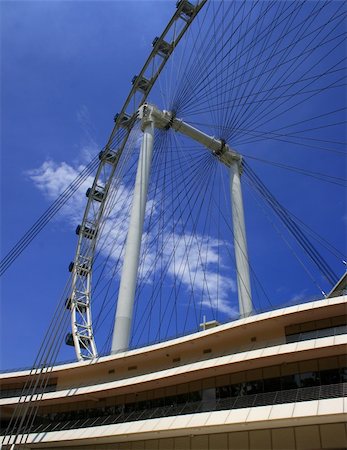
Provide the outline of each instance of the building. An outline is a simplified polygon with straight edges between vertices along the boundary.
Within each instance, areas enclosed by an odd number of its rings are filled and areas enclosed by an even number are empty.
[[[23,436],[23,445],[15,448],[71,448],[91,450],[112,449],[288,449],[336,449],[346,447],[346,405],[347,359],[346,296],[338,296],[263,313],[221,325],[215,322],[205,324],[205,330],[183,337],[142,348],[100,358],[91,362],[79,362],[52,367],[44,394],[37,388],[35,396],[24,399],[22,389],[28,379],[29,371],[1,374],[2,395],[1,402],[3,431],[21,395],[22,401],[30,400],[32,406],[37,403],[37,412],[30,434]]]
[[[82,361],[0,375],[2,448],[7,450],[48,448],[53,449],[117,450],[154,449],[168,450],[239,449],[341,449],[347,447],[345,394],[347,378],[347,346],[346,297],[337,293],[345,290],[346,277],[342,278],[327,298],[253,315],[240,182],[242,159],[225,140],[194,128],[175,115],[177,111],[158,110],[146,101],[148,94],[174,49],[205,1],[192,3],[181,0],[162,35],[154,39],[150,56],[140,73],[133,79],[131,91],[123,107],[115,117],[115,127],[106,148],[99,154],[100,166],[92,188],[87,191],[88,203],[82,224],[77,227],[79,243],[74,261],[68,266],[72,276],[72,294],[67,298],[66,307],[71,310],[73,329],[68,341],[75,345],[77,356]],[[249,316],[224,324],[209,322],[202,324],[202,330],[196,333],[126,352],[131,325],[131,313],[135,291],[150,165],[155,127],[164,130],[173,129],[201,144],[229,168],[234,225],[237,274],[241,315]],[[137,118],[142,120],[144,158],[140,181],[132,196],[137,200],[132,226],[130,258],[129,270],[121,275],[134,295],[130,303],[128,286],[119,304],[128,306],[118,315],[126,325],[118,326],[115,343],[124,340],[109,356],[97,357],[89,312],[91,293],[91,280],[96,239],[102,227],[100,220],[114,171],[128,139],[126,130],[130,130]],[[217,68],[215,81],[219,81],[220,73],[228,74],[229,66],[216,61],[212,66]],[[298,234],[292,223],[280,208],[279,214],[290,229]],[[308,11],[304,21],[298,23],[303,30],[312,13]],[[111,147],[116,131],[122,144]],[[280,15],[267,20],[272,23],[281,22]],[[316,46],[310,30],[306,37]],[[267,79],[265,62],[260,71]],[[299,70],[294,84],[302,81]],[[313,252],[314,260],[320,265],[320,258]],[[270,197],[277,210],[280,204]],[[321,62],[313,59],[313,68]],[[264,195],[264,186],[257,187]],[[214,42],[223,40],[215,35]],[[248,64],[251,53],[245,58]]]

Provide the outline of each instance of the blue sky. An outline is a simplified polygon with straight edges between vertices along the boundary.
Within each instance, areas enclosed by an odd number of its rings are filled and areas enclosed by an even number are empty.
[[[175,1],[114,1],[92,2],[54,1],[4,1],[1,5],[1,133],[2,256],[6,254],[45,209],[68,181],[103,147],[113,126],[113,116],[120,108],[130,88],[130,82],[148,56],[153,38],[160,33],[174,10]],[[67,279],[67,266],[73,257],[76,241],[74,221],[85,198],[81,189],[81,196],[41,233],[2,278],[1,333],[0,367],[4,368],[27,366],[31,364]],[[341,188],[255,162],[251,165],[283,203],[287,207],[343,252],[344,232],[346,219],[345,198]],[[287,262],[288,252],[277,244],[276,237],[271,241],[263,238],[270,225],[259,213],[253,213],[254,203],[246,210],[250,255],[258,276],[269,290],[274,304],[320,294],[308,284],[307,276],[295,266]],[[326,170],[331,175],[345,177],[345,163],[339,155],[307,150],[301,152],[284,142],[268,141],[258,148],[258,157],[307,168],[319,172]],[[293,113],[292,122],[307,117],[307,108],[319,110],[322,103],[329,102],[332,108],[346,101],[334,93],[316,99]],[[346,140],[340,128],[331,130],[326,136],[339,140]],[[331,260],[335,270],[341,275],[344,269],[341,263]],[[245,201],[251,202],[251,194],[245,189]],[[239,147],[247,152],[252,152],[251,146]],[[71,351],[65,353],[67,359],[74,357]]]

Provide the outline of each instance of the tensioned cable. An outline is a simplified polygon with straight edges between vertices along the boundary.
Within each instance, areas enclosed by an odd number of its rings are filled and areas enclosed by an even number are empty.
[[[184,186],[186,182],[187,183],[189,184],[190,180],[190,175],[188,172],[185,177],[187,179],[183,180],[182,186]],[[154,235],[149,242],[149,248],[154,244],[155,244],[157,237]],[[152,226],[154,226],[156,222],[157,223],[160,218],[160,217],[153,221]],[[175,191],[175,187],[173,186],[168,190],[172,192],[174,192]],[[176,191],[176,195],[179,196],[181,192],[177,191]],[[141,292],[141,288],[140,290],[137,292]],[[181,187],[181,191],[183,188],[184,187]],[[197,163],[197,167],[199,167],[198,165]],[[172,185],[172,181],[170,184]],[[169,185],[168,186],[169,188]]]
[[[187,185],[185,187],[185,183],[180,183],[180,186],[184,186],[180,189],[184,191],[183,192],[187,189],[190,195],[194,195],[195,192],[196,194],[196,188],[192,187],[194,186],[189,186],[189,183],[191,183],[190,179]],[[177,209],[178,211],[178,206],[174,206],[172,212],[170,212],[170,217],[174,214]],[[179,192],[175,192],[175,196],[177,199],[181,198],[181,194]],[[165,246],[170,238],[168,235],[163,243],[163,246]],[[166,264],[166,268],[168,268],[168,264],[169,264],[172,258],[172,256],[171,256]],[[189,173],[185,172],[185,177],[189,177]],[[157,238],[155,236],[152,240],[152,242],[154,241],[155,242]],[[175,220],[173,221],[175,222],[181,219],[179,218]],[[187,209],[186,202],[185,203],[185,209]],[[154,261],[153,265],[157,264]],[[169,220],[170,219],[165,220],[168,222]],[[201,165],[200,168],[200,173],[201,171]],[[158,255],[155,257],[158,258]],[[173,194],[174,190],[172,190]],[[182,215],[181,213],[180,218]]]
[[[15,444],[22,443],[24,438],[27,427],[36,412],[38,403],[42,397],[49,380],[49,376],[53,369],[54,364],[62,342],[62,337],[65,332],[69,316],[66,311],[64,301],[60,301],[58,304],[52,319],[42,343],[32,369],[29,374],[28,380],[24,385],[18,404],[16,406],[5,433],[5,438],[3,444],[6,444],[6,438],[8,438],[7,443]],[[67,283],[63,292],[62,299],[65,297],[70,285],[71,277]],[[18,443],[18,438],[21,433],[22,435]],[[35,401],[34,406],[32,406],[32,401]],[[25,398],[25,402],[21,399]]]
[[[286,137],[298,139],[303,140],[308,140],[316,142],[330,143],[334,143],[340,145],[345,145],[345,143],[343,142],[332,141],[316,138],[305,136],[300,136],[300,134],[310,131],[314,131],[332,127],[345,124],[347,121],[338,121],[340,122],[331,123],[317,126],[317,127],[298,130],[294,131],[290,133],[277,133],[273,131],[261,131],[257,132],[256,130],[240,129],[241,132],[247,134],[251,135],[251,137],[242,139],[239,141],[236,139],[233,141],[234,145],[241,144],[246,144],[260,141],[278,137]],[[333,151],[335,149],[331,149],[322,147],[322,149],[331,150]]]
[[[103,300],[103,305],[101,309],[100,308],[100,313],[98,319],[98,324],[96,328],[100,328],[106,319],[111,310],[113,310],[115,305],[115,301],[116,296],[112,299],[107,299],[108,289]],[[122,258],[122,253],[124,248],[125,238],[121,245],[121,251],[116,262],[112,275],[113,280],[118,272],[119,265]],[[158,153],[157,147],[159,142],[159,145],[164,145],[157,139],[155,139],[155,144],[154,159],[152,165],[155,166]],[[102,310],[103,309],[110,303],[112,304],[108,309],[106,314],[104,314],[104,317],[100,322]],[[109,336],[106,341],[110,340],[112,333],[112,328],[109,333]],[[114,226],[117,227],[117,218],[115,218],[115,222]],[[129,202],[129,208],[131,205],[129,200]],[[148,194],[150,196],[150,189]],[[105,344],[104,347],[105,348],[107,344]],[[151,170],[153,171],[153,166]],[[108,284],[110,287],[110,282]],[[117,238],[114,239],[117,241]]]
[[[329,115],[339,113],[346,111],[347,107],[343,107],[335,110],[305,119],[286,125],[274,129],[270,131],[257,131],[253,129],[246,129],[240,128],[240,132],[246,132],[252,133],[259,134],[259,137],[274,133],[274,134],[279,131],[291,128],[297,125],[302,125],[303,123],[310,122],[314,120],[320,119]],[[331,140],[321,139],[304,136],[300,136],[300,139],[311,140],[315,141],[341,145],[346,145],[346,142]],[[214,124],[209,123],[205,122],[195,121],[190,121],[191,124],[195,126],[214,126]],[[303,129],[296,131],[280,134],[279,135],[287,136],[291,136],[297,133],[303,133],[313,128],[309,128],[307,129]],[[257,142],[262,139],[252,140],[249,137],[244,139],[250,139],[241,142],[233,139],[233,145],[240,143],[244,144],[248,143]],[[332,124],[322,125],[314,129],[321,129],[329,127],[338,124],[336,123]]]
[[[0,264],[0,276],[2,276],[11,265],[32,241],[42,230],[76,192],[85,181],[95,170],[98,164],[98,157],[95,157],[79,174],[40,217],[29,229],[8,253],[3,259]]]
[[[41,216],[23,236],[11,250],[3,259],[0,264],[0,276],[3,275],[13,262],[40,232],[47,224],[66,203],[75,193],[86,180],[96,169],[98,165],[98,156],[96,156],[77,176],[70,184]]]
[[[252,159],[256,161],[276,167],[291,171],[296,173],[314,178],[320,181],[331,183],[343,187],[347,187],[347,178],[337,177],[319,172],[315,172],[306,170],[299,167],[293,166],[259,158],[252,156],[244,154],[242,155],[247,157],[247,159]]]
[[[195,183],[197,178],[201,176],[201,174],[204,169],[204,165],[206,166],[207,161],[205,154],[205,163],[202,167],[201,163],[196,165],[197,169],[193,178],[191,175],[190,173],[189,181],[187,184],[183,183],[182,194],[188,189],[191,197],[199,194],[192,183]],[[170,213],[171,220],[167,219],[168,222],[175,223],[179,222],[183,217],[183,213],[186,211],[182,211],[179,216],[175,221],[174,217],[175,211],[179,211],[179,205],[178,203]],[[167,260],[164,267],[162,267],[162,271],[161,278],[162,279],[165,272],[166,274],[172,261],[175,253],[172,253]],[[162,250],[169,242],[171,236],[169,233],[165,238],[165,240],[162,240],[161,246]],[[174,242],[174,249],[178,246],[182,238],[182,237]],[[155,256],[157,261],[160,257],[160,253]],[[150,268],[147,272],[148,276],[150,275]],[[139,289],[138,294],[139,296],[141,293],[141,289]],[[175,197],[179,199],[181,194],[180,194]],[[183,227],[182,231],[185,232],[185,227]],[[187,206],[185,206],[185,210],[187,210]]]
[[[194,100],[196,99],[199,93],[199,92],[203,92],[203,89],[198,90],[200,91],[194,91],[194,98],[192,95],[188,98],[185,98],[185,106],[187,106],[189,104],[189,98]],[[227,52],[223,54],[223,59],[224,59],[231,54],[232,50],[236,49],[235,48],[235,44],[234,46],[230,48]],[[228,69],[231,64],[232,66],[235,62],[235,60],[233,57],[232,60],[228,63],[227,67],[223,67],[223,70],[220,71],[220,73],[226,69]],[[258,36],[257,42],[259,45],[259,43],[266,35],[262,37]],[[271,25],[264,30],[265,31],[269,29],[268,34],[271,34]],[[243,69],[243,65],[239,67],[240,70]],[[233,75],[233,74],[235,71],[230,74],[228,72],[228,75]],[[285,20],[288,16],[286,16],[286,17],[281,20]],[[231,41],[231,37],[229,37],[229,41]],[[216,76],[220,75],[217,72]],[[184,111],[184,107],[181,111],[183,112]],[[241,57],[242,55],[238,56]]]
[[[316,265],[320,271],[329,282],[331,285],[335,285],[338,279],[336,275],[324,259],[310,242],[303,232],[293,219],[288,212],[275,198],[261,181],[259,178],[246,162],[243,164],[245,174],[254,185],[261,195],[263,195],[266,200],[289,230],[297,240],[301,246],[306,252],[310,258]]]
[[[51,323],[46,333],[45,339],[43,340],[35,362],[29,378],[24,387],[22,396],[26,396],[26,402],[19,402],[17,406],[21,411],[17,412],[12,416],[6,432],[6,436],[12,436],[14,443],[22,443],[27,440],[28,436],[23,433],[29,433],[30,428],[34,421],[38,410],[39,405],[49,380],[49,375],[53,369],[60,349],[70,316],[66,313],[65,300],[71,281],[71,276],[66,286]],[[27,392],[30,392],[29,397],[36,402],[31,406],[32,401],[27,401],[28,397]],[[21,433],[22,435],[18,442],[18,438]]]
[[[205,72],[203,77],[195,77],[195,82],[191,84],[196,88],[200,86],[204,86],[204,84],[213,71],[213,69],[208,68],[210,65],[206,65],[208,69]],[[232,33],[228,40],[226,39],[223,47],[230,41],[232,36],[240,29],[240,27],[251,13],[255,7],[257,2],[253,2],[250,10],[247,16],[243,18],[241,22],[235,29],[231,27]],[[241,39],[241,37],[233,46],[233,47],[224,53],[224,58],[231,53],[232,50],[237,46]],[[197,95],[200,91],[195,91],[188,95],[184,95],[185,103],[194,95]],[[213,49],[211,49],[209,55],[207,52],[205,59],[213,53]],[[263,14],[265,14],[274,3],[270,3],[270,5]],[[261,19],[262,15],[257,17],[256,23]],[[222,48],[219,48],[220,53],[222,50]],[[214,75],[218,76],[218,73]],[[181,113],[182,111],[181,107],[180,109]],[[245,36],[245,33],[242,35]]]
[[[265,65],[259,73],[250,90],[250,94],[253,93],[259,83],[261,82],[261,90],[268,84],[272,82],[277,71],[276,67],[271,70],[264,79],[263,76],[263,70],[266,70],[274,54],[280,45],[283,38],[283,31],[276,45],[272,50]],[[243,108],[240,114],[233,113],[233,115],[227,125],[233,125],[236,127],[244,121],[244,117],[251,116],[253,110],[255,110],[255,106],[252,108],[250,104],[247,108]],[[305,32],[307,26],[309,27],[310,22],[305,21],[301,26],[295,36],[293,36],[293,40],[297,46],[298,39],[300,39]],[[285,60],[293,49],[289,46],[279,59],[278,64]],[[293,73],[296,69],[294,64],[293,64],[290,71],[287,74],[286,79],[288,79],[291,73]],[[316,17],[313,16],[311,19],[311,23]],[[299,54],[299,58],[302,57],[303,52]],[[283,73],[277,82],[284,76]],[[252,100],[256,101],[257,96]],[[257,112],[259,113],[259,107]],[[244,92],[247,90],[245,88]],[[300,35],[301,30],[302,34]],[[250,111],[250,114],[247,112]]]
[[[262,198],[263,202],[265,198],[260,195],[259,191],[257,191],[252,183],[246,178],[247,184],[251,189],[252,193],[257,205],[261,210],[264,214],[267,220],[268,220],[272,227],[285,244],[292,254],[297,261],[307,274],[313,283],[324,296],[326,295],[319,283],[313,275],[311,271],[303,261],[301,257],[299,256],[290,243],[283,234],[267,212],[266,212],[264,207],[260,205],[260,203],[255,197],[256,192]],[[270,209],[271,210],[270,204],[265,203]]]
[[[152,241],[152,242],[156,240],[156,236],[153,236]],[[139,292],[140,292],[138,289],[137,294],[137,296]],[[157,256],[158,258],[158,255]]]
[[[184,241],[184,238],[188,222],[187,218],[186,221],[181,224],[181,234],[177,237],[173,250],[168,259],[165,265],[165,269],[161,274],[161,278],[163,278],[169,267],[175,255],[175,251],[178,247],[179,243]],[[196,183],[201,177],[202,173],[206,172],[206,170],[211,161],[209,155],[206,155],[205,163],[202,167],[201,163],[199,166],[199,170],[193,180]],[[195,198],[194,204],[199,197],[203,197],[199,189],[189,188],[190,196],[189,194],[189,198]],[[180,202],[179,202],[175,209],[179,212],[179,216],[176,220],[176,223],[181,221],[183,217],[183,211],[180,211]],[[163,313],[164,317],[168,309],[169,303],[167,300],[167,306]],[[175,308],[175,304],[173,304],[170,316],[171,316]],[[173,286],[169,298],[171,298],[175,286]],[[188,186],[185,186],[185,191],[188,191]],[[158,294],[160,286],[156,288]],[[189,208],[186,207],[188,213],[189,215]],[[186,260],[185,256],[183,256],[183,260]],[[174,273],[176,273],[177,269],[174,269]],[[184,251],[187,252],[187,246]],[[166,240],[170,239],[169,235]],[[177,272],[180,273],[180,268]],[[176,326],[176,333],[177,331],[177,324]]]
[[[261,290],[269,305],[272,307],[273,305],[263,285],[260,281],[259,277],[258,277],[254,267],[250,260],[249,260],[247,256],[249,267],[251,272],[250,274],[251,276],[259,286]],[[223,210],[218,206],[218,210],[225,224],[230,231],[230,232],[234,240],[235,238],[233,229],[231,225],[230,219],[228,220],[225,216],[225,214]],[[225,204],[227,203],[227,197],[224,178],[222,178],[223,183],[222,184],[223,188],[223,192]],[[224,244],[225,242],[225,247],[230,255],[230,257],[232,257],[231,252],[225,240],[225,238],[223,238]],[[238,274],[237,268],[235,266],[236,273]],[[251,293],[248,292],[249,296]],[[237,245],[239,245],[238,242]],[[246,256],[248,255],[243,255]]]
[[[178,294],[182,286],[184,272],[188,271],[190,284],[191,294],[194,290],[195,282],[199,267],[203,273],[203,284],[200,303],[200,312],[197,317],[201,319],[201,310],[203,302],[205,286],[206,292],[213,316],[215,313],[209,291],[209,287],[206,278],[205,265],[202,259],[202,248],[204,244],[207,252],[208,248],[208,242],[206,246],[204,236],[206,235],[205,231],[207,222],[210,218],[209,207],[212,191],[208,195],[208,189],[213,185],[213,181],[215,177],[215,172],[214,161],[211,159],[205,175],[208,181],[202,191],[197,187],[200,192],[201,201],[194,221],[192,215],[193,209],[188,196],[186,192],[188,207],[188,214],[186,219],[187,225],[190,221],[192,227],[187,245],[186,234],[183,232],[183,241],[185,245],[185,251],[183,257],[180,258],[180,264],[177,270],[174,269],[174,272],[181,275],[178,285],[175,276],[175,291],[171,290],[169,300],[175,292],[175,302],[174,300],[175,312],[177,309]],[[191,265],[189,260],[192,255],[191,249],[194,242],[197,250],[196,267],[191,270]],[[198,239],[197,234],[197,224],[201,215],[202,209],[204,207],[205,217],[204,224]],[[189,312],[189,308],[187,306],[186,314],[186,318],[184,322],[186,324]],[[182,216],[182,209],[181,202],[177,202]],[[186,158],[186,155],[182,151],[182,156]],[[214,169],[214,174],[210,174],[212,169]],[[194,203],[196,208],[197,203],[197,199]],[[193,272],[193,280],[190,274]],[[182,165],[180,171],[183,173]],[[173,237],[176,235],[173,230]],[[193,309],[196,311],[195,304]],[[201,181],[198,182],[201,186]],[[185,324],[183,328],[185,331]]]
[[[244,127],[248,128],[247,127],[251,118],[250,114],[254,114],[256,112],[259,118],[252,123],[253,126],[262,126],[270,120],[273,116],[265,121],[263,119],[273,113],[289,101],[288,97],[287,99],[281,102],[269,111],[270,105],[265,106],[264,108],[256,111],[253,107],[253,109],[246,119],[240,118],[238,122],[233,124],[235,126],[239,125],[241,120]],[[306,101],[319,93],[323,92],[337,84],[337,80],[331,83],[312,93],[312,94],[300,101],[282,111],[277,112],[276,115],[277,118],[283,114],[298,106],[305,101]],[[328,49],[330,50],[317,60],[312,67],[322,62],[325,58],[329,56],[334,49]],[[301,88],[294,94],[298,94],[304,90],[308,86],[313,83],[311,81]],[[343,42],[342,40],[334,47],[337,48]],[[309,70],[306,70],[304,74],[305,76]],[[317,46],[311,51],[313,52]]]

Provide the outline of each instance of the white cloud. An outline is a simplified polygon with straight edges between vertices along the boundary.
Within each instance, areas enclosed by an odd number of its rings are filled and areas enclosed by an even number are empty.
[[[52,201],[56,200],[59,195],[64,192],[67,187],[75,180],[78,175],[86,166],[80,165],[74,167],[64,162],[58,163],[51,160],[47,160],[40,167],[26,172],[26,175],[32,180],[35,185],[44,195],[48,200]],[[90,187],[93,181],[93,177],[89,176],[78,188],[76,194],[61,208],[59,215],[69,219],[69,221],[75,225],[81,220],[85,204],[85,193],[87,188]]]
[[[217,308],[222,312],[231,316],[235,316],[235,311],[230,305],[230,292],[235,292],[236,288],[234,281],[230,277],[221,274],[217,269],[217,265],[222,265],[222,261],[218,253],[218,247],[223,244],[216,239],[210,237],[197,234],[184,233],[179,234],[168,240],[169,244],[164,247],[164,260],[169,262],[168,273],[181,280],[189,289],[192,285],[196,296],[201,298],[202,304],[207,307]],[[175,249],[175,261],[171,256]]]
[[[230,303],[230,294],[236,291],[236,286],[223,263],[223,258],[218,250],[226,244],[210,236],[203,236],[197,233],[183,232],[177,225],[175,236],[168,230],[164,230],[162,239],[165,244],[161,255],[163,264],[157,264],[157,267],[165,267],[168,275],[181,281],[188,298],[192,287],[194,291],[194,296],[200,300],[203,306],[217,308],[230,317],[234,317],[237,313]],[[104,256],[110,255],[108,271],[112,275],[112,262],[119,258],[123,242],[126,238],[132,197],[132,190],[121,184],[112,199],[105,207],[109,212],[102,224],[102,231],[99,235],[99,245]],[[81,165],[72,166],[64,162],[58,163],[50,160],[43,163],[39,168],[31,170],[27,174],[35,185],[44,195],[48,200],[55,200],[78,175],[85,167]],[[93,184],[93,177],[89,176],[71,200],[62,209],[59,216],[69,223],[74,227],[81,222],[86,204],[85,190]],[[143,280],[150,271],[156,270],[156,246],[150,246],[146,253],[140,273]],[[147,206],[147,217],[151,211],[153,221],[158,213],[155,199],[149,199]],[[151,241],[155,236],[145,232],[143,238],[144,244],[142,250],[147,248],[146,243]],[[117,219],[117,226],[113,225]]]
[[[305,289],[300,292],[296,294],[295,294],[289,299],[288,303],[291,304],[296,304],[303,301],[303,300],[307,299],[307,289]]]

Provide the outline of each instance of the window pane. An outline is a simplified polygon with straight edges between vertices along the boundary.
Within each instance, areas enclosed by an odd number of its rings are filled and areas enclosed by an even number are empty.
[[[340,381],[340,371],[337,367],[336,369],[325,370],[320,372],[321,383],[322,385],[329,384],[339,383]]]
[[[281,389],[281,381],[279,377],[274,378],[264,379],[264,392],[270,392],[277,391]]]
[[[320,384],[319,375],[318,377],[317,372],[307,372],[300,375],[301,387],[308,387],[315,386]]]

